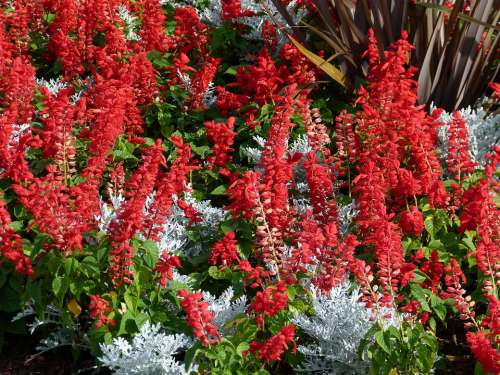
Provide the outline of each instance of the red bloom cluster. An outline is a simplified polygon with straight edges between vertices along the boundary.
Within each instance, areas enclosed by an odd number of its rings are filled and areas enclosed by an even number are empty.
[[[340,114],[336,119],[336,139],[335,137],[337,150],[336,155],[340,162],[341,168],[342,171],[349,170],[349,165],[352,165],[355,161],[357,157],[356,140],[353,128],[353,117],[344,110]]]
[[[241,0],[222,0],[222,5],[221,18],[223,21],[227,20],[231,20],[237,18],[254,16],[255,14],[254,12],[248,9],[241,9]]]
[[[234,117],[229,117],[226,123],[220,122],[219,124],[212,121],[205,122],[205,126],[207,133],[208,140],[213,143],[213,154],[206,159],[214,165],[223,168],[220,172],[226,175],[229,173],[225,168],[226,164],[232,162],[232,157],[231,153],[234,151],[233,147],[234,139],[237,133],[233,129],[236,118]]]
[[[89,317],[96,320],[95,325],[96,328],[100,328],[103,325],[108,325],[113,326],[117,323],[115,321],[107,317],[112,311],[112,307],[109,301],[103,298],[99,295],[90,295],[89,312]]]
[[[405,234],[417,237],[420,236],[423,231],[424,227],[424,221],[423,214],[419,211],[417,207],[411,206],[409,209],[401,213],[400,218],[399,225]]]
[[[193,329],[193,333],[199,340],[205,346],[217,343],[219,341],[220,335],[216,327],[213,322],[214,313],[208,309],[208,303],[202,300],[202,293],[191,293],[184,289],[178,291],[178,295],[181,299],[180,303],[187,316],[187,324]]]
[[[317,220],[325,224],[330,221],[335,222],[337,217],[336,206],[333,183],[335,179],[330,168],[327,166],[318,162],[315,151],[308,153],[304,162],[304,168],[306,172],[306,178],[309,189],[309,195],[311,204],[313,208],[313,213]]]
[[[178,207],[183,211],[184,215],[189,221],[189,225],[194,225],[194,224],[202,222],[201,214],[190,204],[181,199],[178,199],[177,202]]]
[[[119,286],[123,284],[131,282],[132,271],[130,269],[133,263],[133,249],[129,242],[134,235],[144,229],[144,212],[143,208],[147,197],[153,190],[159,169],[165,162],[161,143],[159,140],[155,145],[147,149],[143,157],[143,164],[138,168],[127,182],[125,189],[125,195],[128,201],[123,204],[118,213],[116,218],[110,225],[110,240],[112,249],[110,252],[110,274],[114,285]]]
[[[172,41],[167,36],[164,31],[164,23],[166,18],[159,2],[155,0],[141,0],[140,3],[143,7],[141,17],[141,29],[140,36],[145,49],[148,50],[154,50],[164,52],[172,47]]]
[[[176,147],[177,158],[173,163],[169,171],[164,173],[160,172],[155,184],[156,191],[154,200],[148,210],[148,215],[145,219],[144,225],[146,238],[155,240],[160,232],[163,225],[170,214],[173,203],[174,194],[179,195],[186,189],[187,181],[187,175],[192,171],[198,169],[191,161],[192,156],[190,146],[184,143],[181,137],[174,136],[169,139]],[[184,213],[188,212],[188,218],[194,222],[198,221],[197,215],[185,205]],[[178,205],[183,206],[182,200],[178,200]]]
[[[258,266],[256,267],[252,267],[248,260],[241,260],[238,264],[239,269],[246,274],[245,277],[245,281],[251,281],[250,286],[252,288],[256,288],[260,286],[263,287],[263,279],[268,281],[270,277],[269,272],[265,271],[263,267]],[[246,285],[244,281],[244,286]]]
[[[441,298],[452,298],[459,313],[462,320],[467,320],[474,317],[474,312],[470,311],[470,305],[465,296],[466,292],[461,285],[467,281],[458,263],[455,259],[451,259],[450,264],[446,266],[444,270],[446,274],[445,277],[445,284],[447,287],[446,291],[441,293]]]
[[[288,303],[287,286],[283,281],[279,281],[275,286],[268,287],[263,291],[257,293],[250,307],[250,309],[257,313],[269,316],[273,316],[285,309]]]
[[[468,173],[471,173],[475,165],[471,160],[469,155],[468,132],[466,122],[461,117],[459,112],[455,112],[448,129],[448,157],[447,161],[448,167],[448,171],[455,174],[455,179],[459,180]]]
[[[258,184],[258,179],[260,175],[256,172],[251,171],[247,171],[239,178],[235,179],[227,189],[227,193],[231,203],[226,207],[231,213],[233,219],[237,219],[240,216],[247,220],[255,217],[256,206],[259,199]]]
[[[175,9],[175,14],[174,18],[176,22],[175,37],[175,43],[179,51],[186,54],[195,48],[200,51],[202,55],[206,55],[209,40],[207,34],[208,28],[200,19],[196,11],[193,7],[180,7]]]
[[[466,336],[467,337],[467,341],[474,355],[480,362],[483,368],[483,370],[489,373],[496,374],[500,373],[500,355],[497,349],[492,346],[486,332],[485,331],[481,331],[476,333],[468,332]]]
[[[229,232],[225,234],[223,239],[216,242],[212,247],[209,262],[212,265],[216,265],[220,264],[224,266],[230,265],[235,261],[239,261],[239,256],[237,250],[237,243],[234,232]]]
[[[17,273],[24,274],[30,276],[34,276],[34,272],[32,268],[30,260],[23,252],[23,242],[21,237],[10,227],[11,219],[4,202],[1,198],[0,200],[0,255],[5,259],[14,265]]]
[[[289,344],[292,343],[293,345],[293,353],[296,349],[295,338],[295,325],[286,325],[275,335],[270,338],[264,343],[254,341],[250,345],[250,353],[258,353],[258,358],[264,361],[268,362],[275,361],[279,361],[283,353],[288,350]]]
[[[478,215],[479,226],[477,229],[479,240],[476,246],[475,256],[479,270],[487,277],[483,282],[483,291],[487,294],[491,294],[497,297],[500,286],[500,219],[497,206],[494,200],[494,196],[489,193],[490,183],[494,183],[493,174],[497,165],[500,161],[500,148],[497,148],[494,154],[489,155],[490,162],[485,168],[485,177],[479,181],[478,185],[481,192],[477,197],[478,201],[482,199],[482,205],[480,211],[477,211],[478,207],[474,204],[470,203],[466,205],[464,214],[468,212],[468,215]]]
[[[160,278],[160,285],[164,288],[166,285],[166,280],[173,280],[173,270],[180,267],[181,263],[179,257],[171,255],[166,252],[164,252],[161,256],[153,270],[153,272],[160,273],[161,277]]]
[[[198,109],[202,109],[206,107],[204,101],[204,99],[211,84],[217,72],[218,67],[220,63],[220,59],[209,57],[203,62],[203,65],[201,67],[191,78],[189,88],[189,98],[187,103],[190,108],[194,110]]]

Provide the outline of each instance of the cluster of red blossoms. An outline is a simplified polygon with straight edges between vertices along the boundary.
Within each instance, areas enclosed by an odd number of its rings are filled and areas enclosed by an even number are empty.
[[[202,293],[192,293],[184,289],[178,291],[178,295],[181,299],[180,303],[187,316],[187,323],[192,328],[194,336],[204,345],[209,345],[217,343],[220,337],[220,334],[213,322],[214,313],[209,310],[207,302],[202,300]]]
[[[277,361],[281,359],[282,354],[288,350],[291,342],[293,345],[292,351],[295,352],[296,348],[295,339],[295,326],[291,325],[286,325],[276,334],[263,343],[259,342],[252,342],[250,346],[250,353],[257,353],[259,359],[266,362]]]
[[[96,320],[95,325],[97,329],[103,325],[113,326],[117,323],[113,320],[108,318],[108,316],[113,310],[111,305],[109,301],[105,299],[98,295],[90,295],[89,312],[89,318]]]

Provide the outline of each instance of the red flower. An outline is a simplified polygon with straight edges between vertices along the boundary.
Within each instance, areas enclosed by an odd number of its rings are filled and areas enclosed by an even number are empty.
[[[181,199],[177,199],[177,204],[182,211],[183,211],[184,215],[188,220],[189,218],[189,225],[194,225],[194,224],[202,222],[201,214],[193,207],[193,205],[187,203],[183,200]]]
[[[187,315],[187,323],[193,330],[194,336],[198,338],[202,344],[205,346],[217,343],[219,341],[220,335],[216,327],[213,322],[214,313],[208,309],[208,303],[202,300],[202,293],[191,293],[183,288],[177,294],[181,299],[180,304]]]
[[[202,67],[197,71],[194,74],[191,78],[189,89],[189,96],[187,104],[188,104],[190,108],[194,110],[198,109],[202,109],[206,107],[204,101],[205,96],[210,85],[214,79],[217,72],[218,67],[220,63],[220,59],[209,57],[203,62]]]
[[[112,307],[109,301],[105,299],[98,295],[90,295],[89,312],[89,317],[96,320],[95,327],[99,329],[102,325],[107,324],[111,326],[115,326],[115,321],[108,318],[107,315],[113,311]]]
[[[212,246],[211,253],[209,260],[210,265],[214,265],[221,264],[225,266],[230,265],[234,261],[239,259],[236,244],[237,246],[237,242],[235,239],[235,232],[228,232],[222,240],[218,241]]]
[[[473,353],[476,358],[481,364],[484,371],[494,374],[500,374],[500,355],[498,350],[493,347],[485,331],[481,331],[476,333],[470,332],[466,334],[467,341]]]
[[[34,276],[34,272],[32,268],[30,259],[24,255],[22,238],[10,227],[11,219],[4,202],[0,197],[0,255],[15,266],[15,271],[20,274],[24,274],[32,277]]]
[[[255,312],[269,316],[273,316],[286,308],[288,301],[287,289],[286,285],[283,281],[279,281],[275,286],[269,287],[262,291],[257,293],[250,307],[250,309],[254,310]]]
[[[245,281],[252,281],[249,287],[255,288],[263,285],[262,278],[269,279],[269,272],[265,271],[263,267],[258,266],[256,267],[252,267],[248,260],[240,260],[238,264],[239,269],[243,272],[246,273],[245,277]]]
[[[336,138],[337,156],[340,160],[342,169],[345,170],[355,162],[357,156],[356,141],[355,135],[353,129],[353,116],[344,110],[342,110],[340,114],[336,119]]]
[[[207,54],[207,48],[209,40],[207,36],[208,27],[201,21],[196,11],[193,7],[187,6],[189,7],[180,7],[176,8],[174,18],[176,22],[175,37],[176,47],[183,53],[188,53],[193,49],[199,49],[202,55]]]
[[[161,273],[160,281],[160,285],[165,288],[166,284],[166,280],[173,280],[173,272],[174,268],[178,268],[182,265],[178,256],[172,256],[165,251],[161,256],[153,270],[153,272]]]
[[[474,311],[469,310],[472,306],[467,300],[465,296],[466,290],[461,286],[467,281],[457,261],[454,258],[450,259],[450,264],[445,267],[446,276],[445,277],[445,284],[447,287],[446,291],[442,292],[440,296],[445,299],[450,298],[454,299],[455,305],[460,315],[459,315],[462,320],[467,320],[473,318],[475,315]]]
[[[197,169],[197,167],[191,163],[191,149],[189,145],[184,143],[181,137],[173,136],[169,139],[176,147],[176,152],[177,158],[173,163],[169,171],[165,173],[160,172],[157,180],[155,184],[156,190],[155,199],[148,211],[144,226],[147,239],[156,239],[161,230],[163,225],[169,216],[172,208],[174,194],[178,195],[186,189],[187,179],[189,172]],[[184,207],[187,214],[191,221],[197,222],[198,218],[193,209],[186,204]],[[183,201],[179,200],[180,205],[183,206]]]
[[[159,1],[153,0],[142,0],[141,4],[143,7],[141,18],[141,33],[140,31],[141,42],[146,50],[147,51],[158,50],[156,51],[164,52],[170,48],[172,44],[172,42],[167,36],[164,31],[165,14]]]
[[[494,93],[492,94],[498,99],[500,99],[500,83],[490,82],[488,86],[492,89]]]
[[[332,222],[336,222],[337,213],[333,185],[335,179],[330,169],[325,165],[318,163],[315,152],[309,152],[304,163],[304,168],[306,172],[306,178],[309,189],[309,195],[314,214],[316,219],[323,223]]]
[[[433,250],[431,254],[431,258],[423,263],[420,267],[420,271],[423,272],[429,276],[430,280],[425,280],[422,286],[431,290],[435,293],[437,293],[441,278],[444,274],[445,270],[444,265],[439,259],[439,255],[437,251]],[[421,249],[420,252],[417,252],[416,257],[420,256]],[[421,255],[423,258],[423,251]]]
[[[236,18],[247,17],[251,17],[255,15],[255,13],[248,9],[243,10],[241,7],[241,0],[222,0],[222,7],[221,18],[223,21],[230,20]]]
[[[275,335],[270,338],[264,343],[256,342],[255,341],[250,344],[250,353],[258,353],[258,358],[265,362],[278,361],[281,359],[281,355],[288,350],[289,343],[293,343],[293,353],[296,349],[295,339],[295,325],[286,325]]]
[[[245,104],[246,105],[249,99],[246,95],[236,94],[229,92],[225,88],[220,86],[216,86],[215,89],[217,97],[216,102],[217,109],[221,112],[222,115],[226,115],[230,112],[239,112]]]
[[[205,126],[208,138],[213,145],[213,154],[207,158],[208,162],[212,163],[217,166],[224,168],[226,164],[232,162],[232,157],[231,153],[234,151],[233,147],[234,139],[237,133],[233,129],[236,118],[231,116],[226,123],[221,122],[216,124],[214,121],[209,121],[205,122]]]
[[[419,211],[417,207],[413,206],[410,206],[409,210],[404,211],[400,216],[399,225],[405,234],[416,237],[420,236],[424,228],[424,221],[423,214]]]
[[[471,160],[469,154],[469,142],[468,129],[466,123],[461,117],[459,112],[455,112],[452,120],[449,125],[448,134],[449,139],[448,142],[448,169],[450,173],[455,173],[455,179],[460,180],[466,173],[471,173],[475,165]]]
[[[257,203],[259,197],[259,193],[257,189],[257,181],[260,175],[258,172],[250,171],[246,171],[242,177],[235,179],[227,189],[227,193],[231,203],[226,207],[231,213],[232,218],[236,219],[240,216],[247,220],[253,218],[255,215]]]
[[[116,218],[110,223],[110,240],[111,244],[110,259],[110,267],[109,272],[114,285],[118,287],[124,283],[131,283],[132,270],[130,269],[133,263],[133,249],[130,244],[132,237],[144,229],[144,204],[148,196],[153,190],[160,166],[165,163],[161,142],[159,139],[155,145],[147,149],[143,157],[143,164],[138,168],[127,182],[125,189],[125,197],[129,199],[121,206]]]

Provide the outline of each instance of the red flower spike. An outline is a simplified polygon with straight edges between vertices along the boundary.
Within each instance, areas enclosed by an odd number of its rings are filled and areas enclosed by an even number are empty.
[[[423,231],[424,227],[424,219],[423,214],[419,211],[417,207],[411,206],[409,209],[401,213],[400,218],[399,225],[405,234],[410,236],[419,237]]]
[[[225,234],[223,239],[216,242],[212,247],[209,262],[212,265],[221,265],[226,266],[231,264],[235,261],[239,261],[239,256],[237,250],[237,242],[235,239],[235,232],[229,232]]]
[[[206,107],[204,100],[206,93],[215,77],[218,67],[220,63],[220,59],[209,57],[203,62],[203,65],[201,67],[191,78],[189,89],[189,96],[187,104],[192,110],[203,109]]]
[[[471,173],[475,165],[471,160],[469,154],[469,143],[468,129],[466,123],[461,117],[459,112],[455,112],[452,120],[449,125],[448,134],[448,171],[455,174],[455,179],[459,180],[467,174]]]
[[[147,197],[153,190],[160,166],[165,163],[161,141],[158,140],[156,144],[147,149],[142,159],[143,163],[134,173],[127,182],[125,188],[125,196],[128,200],[121,206],[116,218],[110,223],[110,240],[111,244],[110,259],[110,267],[109,272],[114,285],[118,287],[124,283],[126,284],[131,283],[132,271],[130,269],[133,263],[133,250],[129,242],[135,234],[141,232],[144,228],[144,219],[143,208]]]
[[[173,280],[173,270],[176,268],[180,268],[181,266],[180,257],[171,255],[166,252],[164,252],[161,256],[153,270],[153,272],[159,273],[161,274],[160,281],[160,285],[165,288],[166,284],[166,280]]]
[[[496,374],[500,374],[500,355],[498,350],[493,347],[485,331],[481,331],[476,333],[468,332],[466,335],[467,341],[470,347],[472,352],[483,368],[484,371],[489,373]]]
[[[90,295],[89,312],[89,318],[96,320],[95,325],[97,329],[104,325],[108,325],[113,326],[116,324],[115,321],[108,318],[107,315],[111,313],[113,309],[109,301],[105,299],[98,295]]]
[[[208,140],[213,144],[213,155],[211,155],[207,158],[208,162],[219,167],[223,168],[232,161],[232,157],[231,153],[234,151],[233,146],[236,133],[233,129],[236,118],[231,116],[226,123],[216,123],[212,121],[205,122],[205,126],[207,133]]]
[[[295,335],[295,325],[286,325],[275,335],[270,338],[264,343],[256,342],[255,341],[250,344],[250,353],[257,353],[258,358],[265,362],[278,361],[280,360],[283,353],[287,351],[290,343],[292,343],[293,347],[292,351],[296,352]]]
[[[248,9],[245,10],[241,8],[241,0],[222,0],[221,20],[224,21],[230,20],[243,17],[252,17],[256,13]]]
[[[23,248],[23,239],[10,227],[11,219],[4,202],[0,197],[0,256],[13,264],[17,273],[26,275],[31,277],[35,276],[33,271],[30,259],[24,255]],[[0,265],[1,263],[1,257],[0,259]]]
[[[250,309],[260,314],[268,316],[273,316],[286,308],[288,301],[287,289],[286,285],[283,281],[279,281],[276,285],[267,288],[261,292],[257,292],[253,302],[250,306]]]
[[[214,313],[208,309],[208,303],[202,300],[202,293],[191,293],[184,289],[178,291],[178,295],[181,299],[180,304],[187,316],[187,323],[192,328],[194,336],[198,338],[202,345],[206,346],[217,343],[220,339],[220,335],[216,327],[213,322]]]

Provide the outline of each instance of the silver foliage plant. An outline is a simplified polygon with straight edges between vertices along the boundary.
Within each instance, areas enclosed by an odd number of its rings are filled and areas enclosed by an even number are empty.
[[[80,326],[77,324],[71,327],[66,327],[62,319],[63,312],[58,308],[51,304],[47,304],[40,318],[34,308],[32,301],[25,305],[24,309],[14,316],[11,321],[14,322],[26,318],[30,321],[27,325],[29,332],[33,335],[40,327],[44,327],[48,325],[52,326],[51,331],[49,335],[41,339],[35,348],[36,352],[27,359],[26,363],[30,362],[39,356],[47,352],[64,346],[79,347],[88,349],[88,343],[87,336],[80,330]]]
[[[394,309],[384,308],[375,313],[359,301],[360,297],[359,289],[352,290],[352,284],[347,280],[333,288],[327,294],[323,294],[311,285],[312,300],[315,316],[298,315],[293,322],[304,331],[315,342],[307,345],[299,345],[298,349],[306,358],[299,368],[294,369],[299,373],[328,375],[342,374],[368,374],[370,362],[359,360],[357,353],[358,345],[377,319],[385,329],[391,326],[399,328],[404,317],[398,313]]]
[[[459,110],[460,115],[467,125],[469,136],[469,147],[471,159],[481,167],[486,164],[486,154],[492,152],[494,145],[500,144],[500,114],[493,114],[489,115],[482,107],[473,108],[469,107]],[[452,121],[453,113],[443,112],[439,119],[445,124],[438,128],[438,135],[439,143],[438,150],[445,166],[448,155],[448,135],[449,123]]]
[[[200,253],[204,250],[201,241],[194,243],[188,239],[189,220],[185,216],[183,211],[174,203],[170,217],[163,226],[158,244],[161,252],[168,251],[172,253],[181,252],[187,255],[196,255]],[[221,208],[213,207],[210,201],[206,200],[199,201],[192,196],[189,192],[185,192],[183,200],[188,204],[192,205],[195,210],[200,214],[201,222],[197,224],[199,228],[198,233],[201,239],[209,236],[217,229],[219,224],[226,218],[227,212]],[[178,200],[174,197],[174,202]]]
[[[349,228],[353,221],[359,211],[356,208],[356,204],[354,199],[353,201],[347,204],[343,205],[339,205],[338,210],[338,221],[340,233],[343,237],[347,235]]]
[[[350,283],[345,281],[324,295],[311,285],[311,290],[313,297],[314,316],[298,315],[293,322],[315,341],[315,343],[298,346],[298,350],[304,355],[305,359],[300,368],[295,369],[298,373],[317,374],[368,374],[369,364],[358,359],[357,349],[361,340],[372,325],[371,312],[359,301],[359,291],[349,293]]]
[[[225,334],[230,334],[231,332],[223,326],[228,322],[232,320],[238,315],[244,313],[246,308],[247,300],[246,296],[244,295],[233,301],[234,295],[234,291],[232,287],[228,287],[218,298],[207,292],[203,291],[203,299],[209,303],[209,309],[214,312],[214,323],[221,332]]]
[[[121,337],[115,338],[110,345],[101,344],[100,347],[103,354],[98,360],[105,366],[111,369],[116,375],[179,375],[190,374],[194,367],[186,371],[183,363],[178,361],[175,356],[192,344],[192,340],[187,336],[183,334],[178,334],[168,335],[160,331],[160,326],[151,324],[148,322],[141,327],[140,331],[130,342]]]
[[[118,14],[121,19],[124,23],[125,29],[125,38],[130,41],[136,41],[140,40],[139,34],[138,36],[137,31],[139,24],[139,19],[131,14],[126,6],[121,3],[118,8]]]

